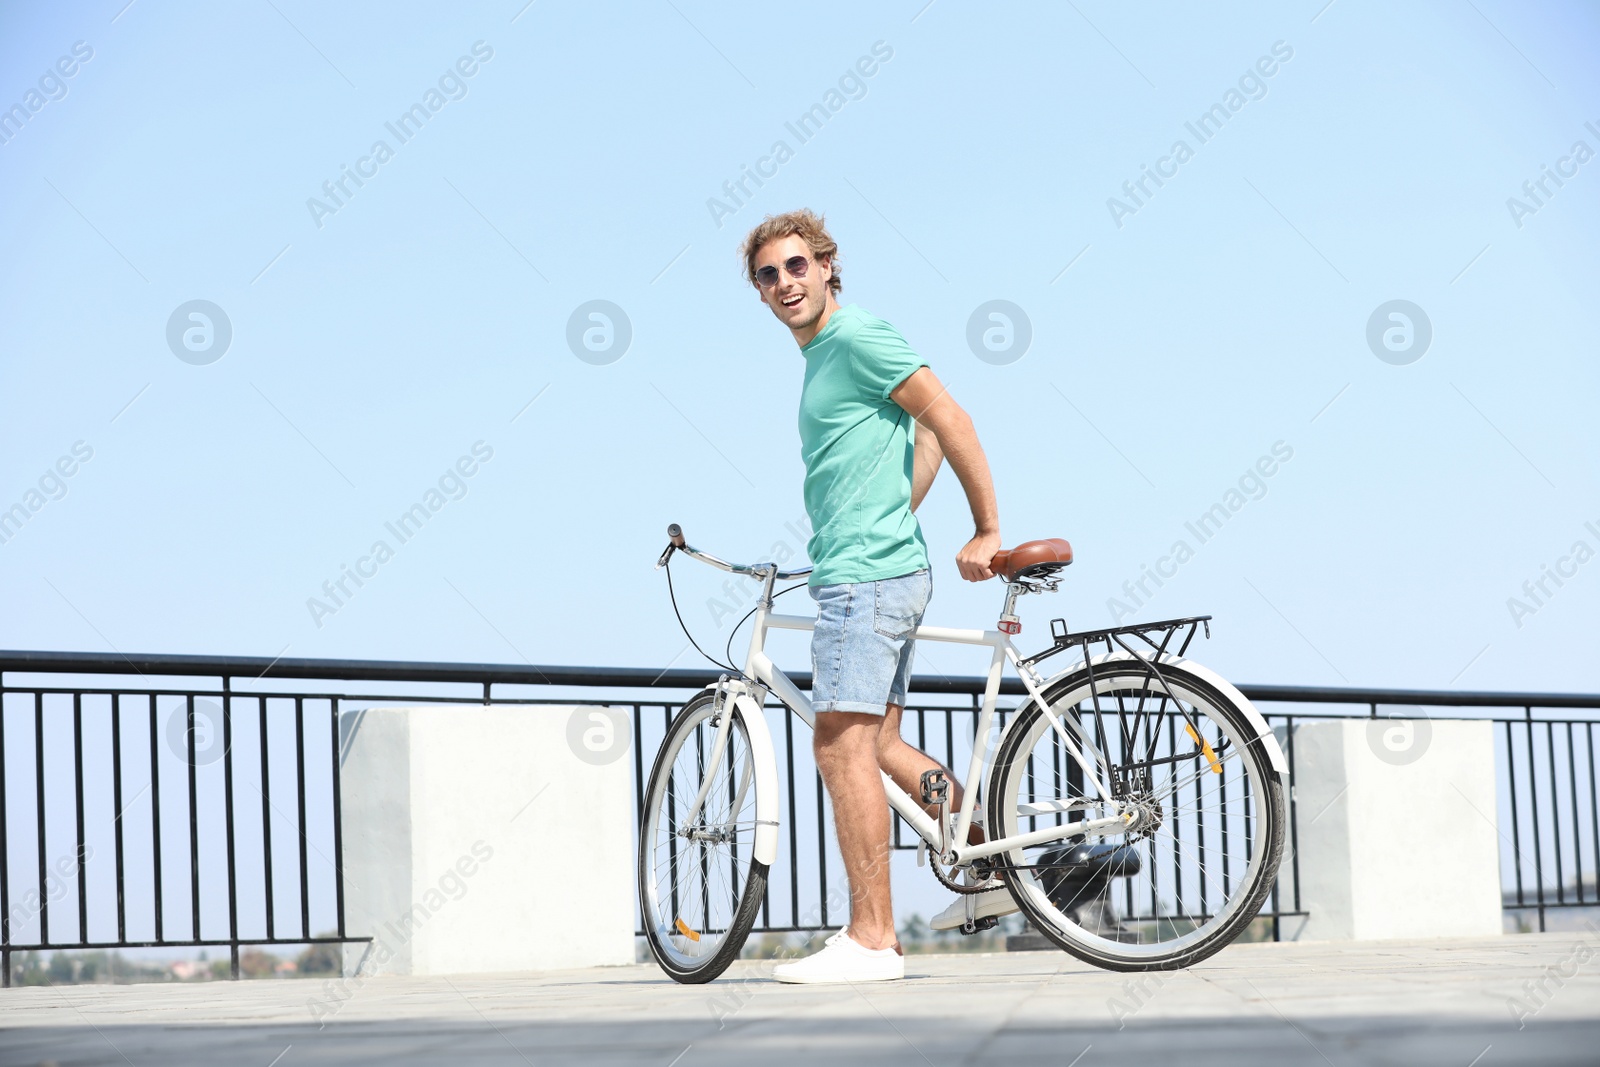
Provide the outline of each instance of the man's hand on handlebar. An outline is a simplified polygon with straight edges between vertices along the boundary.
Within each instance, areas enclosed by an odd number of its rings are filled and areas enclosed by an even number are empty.
[[[1001,539],[998,531],[978,532],[958,553],[956,559],[957,565],[963,579],[974,582],[986,580],[994,576],[990,564],[1001,547]]]

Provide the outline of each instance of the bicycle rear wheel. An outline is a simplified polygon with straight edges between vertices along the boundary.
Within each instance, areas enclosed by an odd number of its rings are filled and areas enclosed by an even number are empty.
[[[1192,965],[1231,943],[1255,918],[1272,885],[1281,862],[1286,821],[1283,786],[1249,720],[1232,701],[1201,677],[1176,663],[1160,665],[1166,688],[1138,663],[1111,661],[1071,673],[1051,682],[1044,693],[1051,707],[1073,721],[1100,756],[1087,758],[1113,786],[1114,798],[1137,817],[1123,834],[1071,837],[1060,843],[1012,850],[997,859],[1016,868],[1004,876],[1020,908],[1040,932],[1071,954],[1097,966],[1122,971],[1168,970]],[[998,750],[987,812],[992,839],[1106,814],[1095,809],[1081,771],[1037,701],[1020,707]]]
[[[754,856],[758,798],[750,741],[740,710],[716,707],[709,691],[692,699],[673,721],[662,743],[646,789],[639,843],[638,887],[644,932],[655,960],[674,980],[690,984],[710,982],[739,956],[765,895],[768,867]],[[722,717],[732,715],[724,752],[717,758],[714,745]],[[707,792],[702,805],[693,819],[687,817],[704,783]]]

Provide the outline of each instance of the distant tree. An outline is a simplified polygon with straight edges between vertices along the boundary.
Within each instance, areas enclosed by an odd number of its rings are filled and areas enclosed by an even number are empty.
[[[328,943],[310,944],[295,960],[299,975],[339,974],[342,969],[342,946]]]
[[[75,968],[72,958],[62,951],[56,951],[51,957],[46,970],[46,976],[51,983],[58,984],[71,984],[75,979]]]
[[[21,954],[13,964],[15,970],[14,977],[14,984],[21,986],[37,986],[46,984],[47,978],[44,970],[41,964],[38,952],[31,950]]]
[[[247,978],[269,978],[275,975],[276,966],[280,962],[278,957],[270,953],[256,949],[247,949],[240,953],[240,974]]]
[[[215,979],[227,979],[231,978],[231,960],[218,959],[210,962],[209,971],[210,978]]]

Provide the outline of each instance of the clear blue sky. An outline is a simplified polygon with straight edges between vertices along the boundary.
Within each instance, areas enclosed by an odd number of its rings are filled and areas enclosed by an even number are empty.
[[[1060,595],[1025,604],[1026,647],[1061,613],[1078,629],[1110,623],[1116,597],[1142,618],[1212,613],[1218,622],[1198,656],[1240,682],[1595,691],[1597,619],[1600,553],[1596,236],[1600,229],[1600,17],[1592,5],[1339,0],[1136,11],[1117,5],[813,4],[797,9],[697,2],[320,5],[294,0],[219,5],[110,2],[0,6],[0,109],[15,106],[0,152],[0,507],[27,511],[0,548],[0,648],[655,666],[692,664],[652,565],[670,520],[727,558],[764,557],[802,515],[795,409],[802,366],[792,342],[742,280],[734,250],[761,215],[803,205],[825,212],[843,251],[844,297],[895,323],[974,416],[996,474],[1005,539],[1069,537],[1079,554]],[[947,473],[921,514],[936,560],[933,623],[992,624],[1000,589],[961,585],[952,558],[970,529],[962,493]],[[1384,362],[1368,343],[1368,319],[1394,299],[1422,308],[1432,339],[1419,360]],[[622,308],[632,339],[619,360],[586,362],[568,344],[568,319],[594,299]],[[968,345],[969,318],[993,299],[1022,308],[1032,340],[1019,360],[984,361]],[[196,299],[221,307],[232,333],[221,359],[174,355],[168,320]],[[481,441],[491,456],[406,544],[386,530]],[[314,619],[307,602],[383,539],[395,553],[333,614]],[[721,574],[680,569],[686,619],[718,647]],[[920,670],[970,673],[980,664],[955,649],[926,648]],[[433,89],[436,110],[403,140],[388,128]],[[1204,543],[1187,526],[1220,503],[1228,518]],[[1293,455],[1258,482],[1245,476],[1276,447]],[[1533,599],[1523,590],[1549,567],[1570,572]],[[827,120],[801,137],[789,126],[819,103]],[[1147,565],[1172,575],[1129,599]],[[779,659],[804,669],[804,643],[790,639]],[[329,198],[346,167],[369,175]]]

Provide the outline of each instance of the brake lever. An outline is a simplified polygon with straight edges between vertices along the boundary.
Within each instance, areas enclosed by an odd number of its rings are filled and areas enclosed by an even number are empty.
[[[675,549],[688,547],[678,524],[674,523],[666,527],[670,542],[657,562],[655,569],[659,569],[667,563]]]

